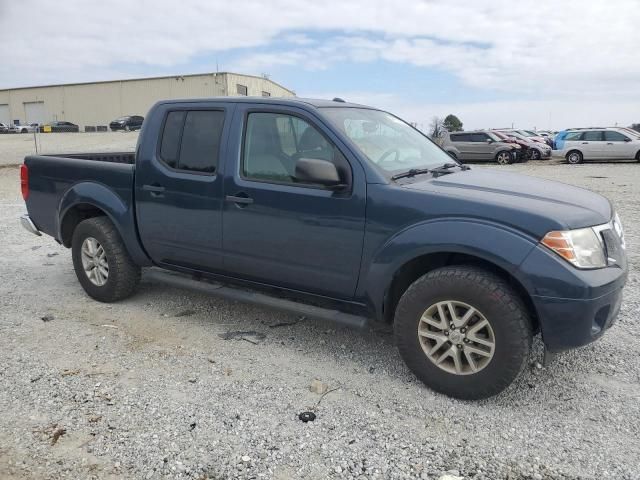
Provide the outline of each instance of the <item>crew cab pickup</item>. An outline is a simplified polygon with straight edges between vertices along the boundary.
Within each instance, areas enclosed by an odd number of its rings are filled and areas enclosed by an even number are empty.
[[[101,302],[119,301],[133,294],[141,278],[141,268],[167,282],[355,325],[371,321],[392,323],[401,356],[417,377],[434,390],[463,399],[480,399],[499,393],[514,380],[528,360],[533,335],[540,333],[548,351],[555,352],[584,345],[597,339],[612,325],[618,313],[628,270],[621,222],[607,198],[576,187],[510,173],[461,165],[423,134],[395,116],[380,110],[347,102],[297,99],[214,98],[184,101],[162,101],[153,106],[143,124],[135,153],[26,156],[21,172],[22,191],[28,212],[20,221],[32,234],[43,232],[70,249],[77,278],[88,295]]]

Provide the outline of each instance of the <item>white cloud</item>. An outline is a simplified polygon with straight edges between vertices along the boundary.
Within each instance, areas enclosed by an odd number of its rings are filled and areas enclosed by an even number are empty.
[[[415,122],[421,130],[427,130],[434,116],[443,117],[449,114],[454,114],[460,118],[466,130],[490,128],[530,128],[559,130],[566,128],[586,126],[627,126],[638,121],[638,113],[637,104],[621,100],[601,100],[589,102],[574,99],[560,100],[520,100],[454,103],[420,103],[412,102],[397,94],[384,94],[362,91],[349,92],[300,92],[304,96],[315,98],[332,98],[339,96],[347,101],[376,107],[393,113],[409,122]]]
[[[379,60],[435,68],[455,74],[466,86],[557,99],[580,99],[586,103],[604,105],[608,99],[625,110],[624,98],[629,104],[640,101],[639,77],[640,13],[637,0],[562,0],[475,0],[469,3],[444,0],[390,2],[383,0],[304,2],[297,0],[239,0],[232,2],[197,0],[136,0],[40,2],[23,0],[0,4],[0,31],[8,46],[3,47],[0,65],[0,87],[114,78],[136,75],[140,70],[174,74],[196,57],[211,56],[213,70],[216,52],[241,48],[248,52],[229,67],[258,74],[286,64],[313,71],[339,66],[341,62],[369,62]],[[283,52],[269,47],[276,39],[280,49],[287,44]],[[292,85],[302,92],[304,86]]]

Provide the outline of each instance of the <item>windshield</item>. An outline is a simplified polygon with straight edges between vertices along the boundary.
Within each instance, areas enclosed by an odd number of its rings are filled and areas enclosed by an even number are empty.
[[[439,167],[446,163],[453,163],[452,158],[424,135],[403,121],[392,115],[383,111],[357,108],[335,108],[331,107],[321,109],[332,123],[344,133],[357,147],[366,158],[379,168],[390,174],[407,171],[411,169],[418,169]]]
[[[497,141],[499,142],[503,140],[501,137],[494,132],[487,131],[489,132],[485,132],[492,140]]]

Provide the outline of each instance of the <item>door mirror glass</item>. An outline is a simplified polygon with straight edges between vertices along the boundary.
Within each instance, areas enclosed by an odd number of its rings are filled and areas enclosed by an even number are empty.
[[[346,186],[341,183],[340,176],[334,163],[326,160],[306,158],[300,158],[295,165],[295,180],[300,183],[321,185],[333,189]]]
[[[489,138],[487,140],[486,138],[486,143],[489,144],[493,143],[493,140]]]

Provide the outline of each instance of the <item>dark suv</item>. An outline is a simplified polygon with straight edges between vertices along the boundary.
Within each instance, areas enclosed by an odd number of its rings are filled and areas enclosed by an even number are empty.
[[[463,161],[496,161],[500,164],[509,164],[519,160],[521,156],[521,150],[520,146],[512,143],[505,142],[492,132],[480,131],[472,131],[470,132],[458,132],[445,134],[444,142],[442,146],[446,152],[458,160]]]
[[[135,115],[131,116],[125,116],[118,118],[110,123],[109,126],[112,131],[121,130],[129,131],[138,130],[141,128],[144,118],[145,117]]]

